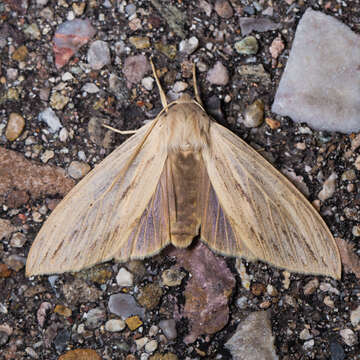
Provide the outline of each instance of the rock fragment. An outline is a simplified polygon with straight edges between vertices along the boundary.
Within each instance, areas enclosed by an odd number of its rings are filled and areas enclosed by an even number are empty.
[[[208,71],[207,78],[206,78],[211,84],[218,85],[227,85],[227,84],[229,80],[229,76],[227,68],[219,61],[217,61],[213,68],[212,68]]]
[[[150,66],[148,61],[146,57],[143,55],[134,55],[136,56],[131,56],[126,58],[123,68],[123,72],[125,76],[129,83],[134,84],[135,84],[141,81],[144,77],[146,73],[150,70]]]
[[[110,64],[111,60],[110,55],[110,51],[107,42],[100,40],[96,40],[98,41],[93,42],[89,48],[87,55],[87,59],[91,68],[94,70],[99,70],[105,66],[106,65]]]
[[[11,141],[15,141],[21,134],[23,130],[25,125],[25,121],[23,117],[20,114],[16,113],[11,113],[9,116],[7,125],[5,133],[7,140]]]

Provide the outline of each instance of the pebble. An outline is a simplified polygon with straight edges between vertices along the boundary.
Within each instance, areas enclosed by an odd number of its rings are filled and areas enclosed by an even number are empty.
[[[40,40],[41,38],[41,34],[39,28],[36,23],[33,23],[31,24],[25,28],[24,33],[28,36],[33,39]]]
[[[309,329],[306,328],[301,331],[299,336],[301,340],[308,340],[312,338],[313,337],[309,330]]]
[[[99,307],[92,309],[83,316],[86,318],[86,326],[92,329],[94,329],[98,327],[103,323],[106,318],[106,313],[104,309]]]
[[[323,202],[332,197],[335,191],[336,187],[337,174],[334,171],[327,179],[324,183],[322,189],[319,193],[318,196],[319,200],[323,201]]]
[[[133,316],[131,317],[130,317],[125,320],[126,324],[131,331],[135,330],[143,324],[143,323],[138,316]]]
[[[272,58],[276,60],[283,51],[285,47],[285,46],[280,34],[272,41],[269,50],[272,57]]]
[[[2,263],[0,263],[0,278],[6,278],[10,277],[10,276],[12,272],[6,264]]]
[[[162,53],[163,54],[168,58],[171,60],[173,60],[176,58],[177,50],[176,46],[174,45],[165,44],[162,42],[159,42],[155,43],[155,49]]]
[[[53,158],[55,154],[54,155],[54,151],[50,150],[46,150],[41,156],[41,160],[43,163],[47,163],[49,160]]]
[[[138,49],[145,49],[150,47],[150,41],[149,37],[141,37],[133,36],[129,38],[129,42]]]
[[[356,180],[356,176],[357,178],[355,171],[352,169],[345,171],[341,176],[341,180],[344,181],[352,181]]]
[[[21,62],[25,60],[28,54],[28,50],[26,46],[24,45],[22,45],[15,50],[12,55],[12,59],[16,61]]]
[[[159,326],[166,337],[166,338],[170,340],[174,340],[177,337],[176,322],[174,319],[165,319],[167,320],[162,320],[159,322]]]
[[[55,64],[58,69],[64,66],[75,53],[95,35],[96,31],[92,26],[89,19],[74,19],[60,24],[56,30],[53,40],[53,50],[55,54]]]
[[[88,50],[87,56],[87,60],[90,66],[93,70],[99,70],[105,66],[105,65],[110,64],[111,60],[110,55],[110,51],[107,42],[100,40],[95,40],[90,46]]]
[[[334,308],[334,302],[331,298],[330,296],[325,296],[323,301],[325,305],[327,305],[329,307]]]
[[[305,342],[304,342],[303,346],[304,350],[310,350],[315,345],[315,341],[312,339],[310,340],[309,340]]]
[[[25,126],[25,121],[23,117],[20,114],[16,113],[11,113],[9,116],[7,125],[5,133],[7,140],[12,141],[16,140],[21,134]]]
[[[30,347],[26,347],[25,350],[25,351],[31,358],[38,359],[39,357],[35,350],[34,349]]]
[[[257,100],[246,108],[244,116],[244,124],[245,126],[250,128],[257,127],[261,125],[264,119],[264,104],[262,100],[258,99]]]
[[[216,0],[214,8],[217,14],[221,17],[227,19],[231,18],[233,15],[233,10],[230,4],[227,0]]]
[[[227,68],[219,61],[217,61],[213,68],[212,68],[208,71],[206,79],[212,84],[217,85],[227,85],[229,81],[229,76]]]
[[[125,321],[121,319],[109,319],[105,324],[105,330],[111,332],[117,332],[121,331],[125,329],[126,325]]]
[[[78,3],[74,2],[73,4],[72,2],[72,8],[76,16],[81,16],[84,12],[86,4],[85,2]]]
[[[149,339],[150,338],[144,337],[138,339],[136,339],[135,342],[137,349],[138,350],[140,350],[148,343]]]
[[[145,344],[145,351],[148,353],[153,353],[158,347],[158,342],[155,340],[151,340]]]
[[[258,51],[259,47],[257,39],[253,36],[248,36],[240,41],[236,42],[234,46],[236,51],[240,54],[243,55],[255,55]]]
[[[67,318],[71,317],[72,313],[72,310],[64,305],[59,304],[55,306],[54,312],[57,313],[62,316]]]
[[[69,134],[68,130],[64,127],[60,130],[59,134],[59,138],[61,142],[66,142],[68,138]]]
[[[45,110],[39,113],[38,117],[39,121],[42,121],[46,123],[49,127],[51,132],[54,133],[58,131],[62,126],[59,119],[54,111],[50,108],[46,108]]]
[[[80,303],[96,302],[98,298],[102,295],[102,291],[98,290],[95,286],[89,286],[86,282],[79,279],[75,279],[74,281],[65,283],[62,287],[62,291],[67,302],[68,303],[74,306]]]
[[[148,61],[146,57],[143,55],[134,55],[136,56],[131,56],[126,58],[124,64],[122,71],[123,71],[124,75],[129,82],[133,84],[135,84],[139,82],[143,79],[145,74],[150,70],[150,66]]]
[[[74,349],[76,350],[72,350],[68,351],[64,354],[59,357],[58,360],[102,360],[102,358],[98,355],[96,351],[92,349]]]
[[[5,345],[8,341],[9,337],[9,335],[3,331],[0,330],[0,346],[1,346]]]
[[[186,275],[185,273],[176,268],[171,268],[164,271],[161,276],[163,284],[170,287],[179,286]]]
[[[121,293],[117,293],[119,294],[114,294],[110,296],[108,306],[110,312],[120,317],[124,320],[128,318],[132,315],[138,315],[143,319],[145,315],[145,310],[137,304],[133,296],[129,294]]]
[[[282,272],[284,279],[282,282],[285,289],[289,289],[291,280],[290,279],[291,275],[290,272],[289,272],[285,270],[285,271]]]
[[[269,296],[274,297],[278,295],[278,291],[277,290],[273,285],[269,284],[268,284],[266,288],[266,292],[267,292]]]
[[[354,331],[348,328],[340,330],[340,335],[345,343],[345,344],[349,346],[353,346],[357,344],[358,342],[358,338],[356,333],[354,333]]]
[[[18,75],[18,69],[14,68],[10,68],[6,70],[6,75],[8,79],[8,80],[13,81],[17,79]]]
[[[17,232],[13,234],[10,241],[10,244],[12,247],[19,248],[23,247],[27,239],[25,235],[24,234],[20,232]]]
[[[319,280],[316,278],[315,278],[306,283],[303,289],[304,295],[311,295],[316,291],[319,286]]]
[[[331,342],[330,345],[331,360],[345,360],[345,353],[343,348],[339,343],[335,342]]]
[[[14,254],[13,254],[4,259],[4,262],[13,270],[17,272],[21,270],[25,265],[26,261],[26,257]]]
[[[173,86],[172,90],[177,93],[183,92],[184,91],[188,88],[188,84],[185,82],[181,81],[177,81]]]
[[[161,288],[158,284],[153,283],[149,283],[142,288],[140,289],[140,293],[137,298],[138,303],[142,306],[149,310],[153,309],[157,306],[160,301],[163,292]]]
[[[279,28],[280,24],[276,23],[270,19],[266,17],[240,17],[239,22],[239,24],[241,29],[241,33],[244,37],[254,31],[259,33],[260,32],[265,32],[271,30],[275,30]]]
[[[53,109],[58,110],[63,110],[70,100],[68,97],[59,92],[53,92],[50,98],[50,105]]]
[[[89,165],[86,163],[78,161],[72,161],[69,166],[67,170],[68,174],[74,179],[80,179],[86,175],[90,170],[91,169]]]
[[[199,45],[199,41],[194,35],[193,37],[181,41],[179,45],[179,51],[188,55],[192,54],[198,47]]]
[[[129,287],[133,286],[134,278],[133,274],[129,272],[126,268],[121,268],[118,273],[116,277],[117,284],[120,286]]]
[[[360,304],[356,309],[351,311],[350,318],[351,322],[354,327],[358,326],[360,322]]]
[[[236,259],[236,268],[240,276],[242,287],[247,290],[251,289],[250,288],[252,276],[247,273],[246,265],[245,267],[244,263],[239,259],[240,258]]]
[[[358,237],[360,236],[360,226],[358,225],[356,225],[352,227],[352,232],[353,236]]]
[[[151,77],[146,77],[141,80],[142,85],[145,89],[149,91],[153,90],[154,83],[154,79]]]
[[[92,94],[99,92],[99,90],[100,90],[98,86],[93,83],[89,83],[89,82],[87,83],[83,86],[81,90],[86,92]]]
[[[159,330],[159,329],[156,325],[152,325],[149,330],[148,334],[151,338],[152,337],[156,336]]]

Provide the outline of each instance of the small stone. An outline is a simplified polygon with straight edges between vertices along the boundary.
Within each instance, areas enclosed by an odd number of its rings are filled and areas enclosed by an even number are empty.
[[[164,271],[161,276],[163,284],[167,286],[173,287],[174,286],[179,286],[186,275],[185,273],[176,268],[172,268]]]
[[[137,339],[135,341],[136,346],[138,351],[142,349],[145,345],[146,344],[148,343],[149,339],[150,338],[144,337]]]
[[[319,192],[318,196],[319,200],[323,201],[323,202],[332,197],[334,193],[336,188],[336,183],[337,175],[335,172],[331,174],[324,183],[323,186],[322,190]]]
[[[172,340],[176,339],[177,335],[176,325],[176,321],[173,319],[170,319],[166,320],[162,320],[159,322],[159,326],[166,337],[167,339]]]
[[[71,317],[72,313],[72,310],[64,305],[59,304],[55,306],[54,312],[59,314],[59,315],[63,316],[67,318]]]
[[[129,42],[138,49],[145,49],[150,47],[150,39],[147,37],[141,37],[133,36],[129,38]]]
[[[99,92],[99,90],[100,90],[98,86],[93,83],[86,83],[82,88],[81,90],[91,94]]]
[[[125,329],[126,325],[125,321],[121,319],[109,319],[105,324],[105,330],[111,332],[117,332],[121,331]]]
[[[247,127],[257,127],[261,125],[263,121],[264,117],[264,104],[261,99],[257,99],[257,100],[246,108],[244,118],[244,125]]]
[[[38,359],[39,357],[35,350],[34,349],[30,347],[26,347],[25,350],[25,351],[31,358]]]
[[[97,40],[93,42],[89,48],[87,55],[87,59],[90,66],[93,70],[99,70],[105,66],[105,65],[110,64],[111,60],[110,55],[110,51],[107,42],[101,40]]]
[[[19,248],[23,247],[27,239],[25,235],[24,234],[20,232],[17,232],[13,234],[11,238],[10,244],[12,247]]]
[[[50,150],[46,150],[41,156],[41,160],[43,163],[47,163],[49,160],[53,158],[55,154],[54,155],[54,151]]]
[[[305,285],[303,289],[304,295],[311,295],[316,291],[319,286],[319,280],[317,278],[313,278],[315,279],[311,280],[306,284]]]
[[[360,225],[356,225],[352,227],[352,232],[353,236],[358,237],[360,236]]]
[[[274,60],[276,60],[283,51],[285,47],[285,46],[280,34],[279,34],[272,42],[269,49],[271,55]]]
[[[60,131],[59,134],[59,138],[61,142],[66,142],[68,138],[69,134],[69,133],[66,128],[63,127]]]
[[[68,97],[58,92],[55,92],[51,95],[50,100],[50,104],[53,109],[58,110],[63,110],[70,100]]]
[[[287,270],[283,271],[284,280],[283,281],[283,285],[285,289],[289,289],[290,285],[290,278],[291,274],[287,271],[285,271]]]
[[[16,49],[12,55],[12,59],[16,61],[21,62],[25,60],[28,54],[27,46],[23,45]]]
[[[151,360],[178,360],[178,358],[175,354],[168,352],[164,354],[156,353],[148,359]]]
[[[76,16],[81,16],[84,12],[86,4],[86,2],[83,2],[79,3],[73,2],[72,4],[72,8]]]
[[[140,290],[140,294],[137,298],[138,303],[142,306],[150,310],[154,309],[158,304],[160,301],[163,292],[159,285],[158,285],[154,283],[151,283],[146,285]]]
[[[312,338],[313,337],[310,332],[307,328],[306,328],[301,331],[299,336],[301,340],[308,340]]]
[[[227,68],[219,61],[217,61],[213,68],[210,69],[207,74],[207,78],[206,78],[211,84],[218,85],[227,85],[227,84],[229,80],[229,76]]]
[[[258,283],[256,283],[251,286],[251,290],[252,294],[256,296],[260,296],[265,292],[265,288],[264,284]]]
[[[33,23],[31,24],[25,28],[24,33],[28,36],[33,39],[40,40],[41,36],[41,35],[40,31],[36,23]]]
[[[91,349],[74,349],[76,350],[71,350],[62,355],[57,359],[59,360],[102,360],[102,358],[98,355],[96,351]]]
[[[76,161],[72,161],[69,166],[67,170],[68,174],[74,179],[80,179],[86,175],[90,170],[91,169],[89,165],[87,163]]]
[[[10,255],[10,256],[4,259],[4,262],[13,270],[17,272],[21,270],[25,266],[26,260],[26,258],[22,256],[14,254],[15,255]]]
[[[14,68],[8,68],[6,71],[6,75],[8,80],[13,81],[17,79],[18,75],[18,69]]]
[[[10,268],[5,264],[4,263],[0,263],[0,278],[6,278],[10,277],[10,276],[12,272]]]
[[[141,81],[146,73],[150,70],[150,66],[148,61],[146,57],[143,55],[137,55],[135,56],[127,57],[125,60],[124,65],[122,70],[123,70],[124,75],[129,82],[133,84],[135,84]]]
[[[234,47],[237,52],[242,55],[255,55],[258,51],[259,46],[257,40],[254,36],[248,36],[242,40],[235,43]]]
[[[330,344],[330,348],[331,360],[345,360],[345,352],[343,348],[339,343],[332,341]]]
[[[266,17],[240,17],[239,22],[241,30],[241,35],[245,36],[249,34],[253,31],[258,32],[265,32],[271,30],[275,30],[279,28],[280,24],[276,23],[270,19]]]
[[[179,45],[179,51],[188,55],[192,54],[198,47],[199,45],[199,41],[194,35],[193,37],[181,41]]]
[[[173,60],[176,58],[177,50],[176,46],[174,45],[165,44],[161,42],[157,42],[156,44],[155,42],[155,49],[162,53],[163,54],[168,58],[171,60]]]
[[[145,350],[147,353],[151,353],[155,351],[158,347],[158,342],[156,340],[152,340],[148,342],[145,345]]]
[[[7,140],[12,141],[16,140],[21,134],[25,126],[25,121],[23,117],[20,114],[16,113],[11,113],[9,116],[7,125],[5,133]]]
[[[266,288],[266,290],[268,294],[269,295],[273,297],[277,296],[278,295],[278,291],[277,290],[273,285],[269,284],[268,284]]]
[[[75,279],[75,280],[71,282],[67,282],[67,283],[63,285],[62,290],[67,303],[72,304],[72,306],[83,303],[92,302],[96,302],[98,298],[102,295],[102,292],[94,286],[89,286],[86,282],[79,279]]]
[[[116,277],[117,284],[120,286],[129,287],[133,286],[134,277],[133,274],[132,274],[124,268],[121,268],[118,273]]]
[[[92,309],[83,316],[86,318],[86,326],[92,329],[98,328],[105,320],[106,318],[106,314],[105,310],[99,307]]]
[[[146,77],[141,80],[142,85],[145,89],[149,91],[153,90],[154,79],[151,77]]]
[[[120,317],[124,320],[132,315],[138,315],[143,319],[146,311],[138,305],[132,295],[123,293],[117,293],[119,294],[114,294],[110,296],[108,306],[110,312]]]
[[[330,296],[325,296],[323,301],[325,305],[327,305],[329,307],[334,308],[334,302],[331,298]]]
[[[139,317],[137,316],[134,316],[127,318],[125,321],[129,329],[132,331],[136,329],[142,325],[143,324]]]
[[[149,337],[152,337],[156,336],[159,330],[159,329],[156,325],[152,325],[150,328],[148,333]]]
[[[188,88],[188,84],[185,82],[181,81],[177,81],[173,86],[173,88],[172,88],[174,92],[179,93],[184,91]]]
[[[358,326],[360,322],[360,304],[356,309],[351,311],[350,318],[351,322],[354,327]]]
[[[4,238],[6,238],[14,232],[16,231],[16,227],[12,225],[10,220],[0,218],[0,240]]]
[[[304,348],[304,350],[308,350],[312,349],[315,343],[316,342],[312,339],[310,340],[305,342],[303,346]]]
[[[230,4],[227,0],[216,0],[215,5],[215,7],[214,7],[217,14],[221,17],[227,19],[231,18],[233,15],[233,10]]]
[[[358,339],[357,334],[352,331],[351,329],[347,328],[345,329],[340,330],[340,335],[345,343],[345,344],[349,346],[353,346],[357,344],[358,343]]]
[[[352,169],[345,171],[341,176],[341,180],[344,181],[352,181],[356,180],[356,176],[357,178],[355,171]]]

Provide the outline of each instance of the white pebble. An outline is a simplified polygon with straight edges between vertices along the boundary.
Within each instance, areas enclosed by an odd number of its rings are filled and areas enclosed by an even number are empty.
[[[130,273],[127,269],[123,268],[121,268],[118,273],[116,277],[117,284],[120,286],[125,286],[125,287],[129,286],[133,286],[133,274]]]

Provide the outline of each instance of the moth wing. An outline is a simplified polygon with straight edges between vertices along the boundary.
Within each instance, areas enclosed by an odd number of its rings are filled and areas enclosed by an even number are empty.
[[[203,151],[203,157],[210,181],[214,191],[212,205],[209,202],[209,209],[219,207],[218,212],[219,216],[214,218],[214,222],[221,223],[221,216],[226,220],[222,222],[228,224],[221,229],[231,229],[232,236],[228,237],[229,241],[223,244],[219,241],[214,241],[214,236],[212,231],[206,228],[207,223],[203,224],[205,234],[208,233],[209,240],[205,239],[213,249],[227,255],[247,257],[251,260],[255,258],[276,266],[296,272],[327,275],[337,278],[341,278],[341,263],[338,249],[334,239],[322,218],[303,195],[279,172],[260,155],[237,136],[219,124],[212,122],[210,129],[210,146]]]
[[[27,259],[26,270],[27,276],[49,273],[59,273],[69,271],[77,271],[114,258],[125,261],[131,258],[142,258],[161,249],[169,241],[166,214],[161,217],[161,222],[154,223],[156,217],[151,215],[157,212],[165,199],[163,183],[159,181],[167,155],[166,146],[166,134],[163,129],[160,118],[144,126],[108,156],[71,190],[50,215],[38,234],[31,248]],[[145,247],[140,246],[149,241]]]

